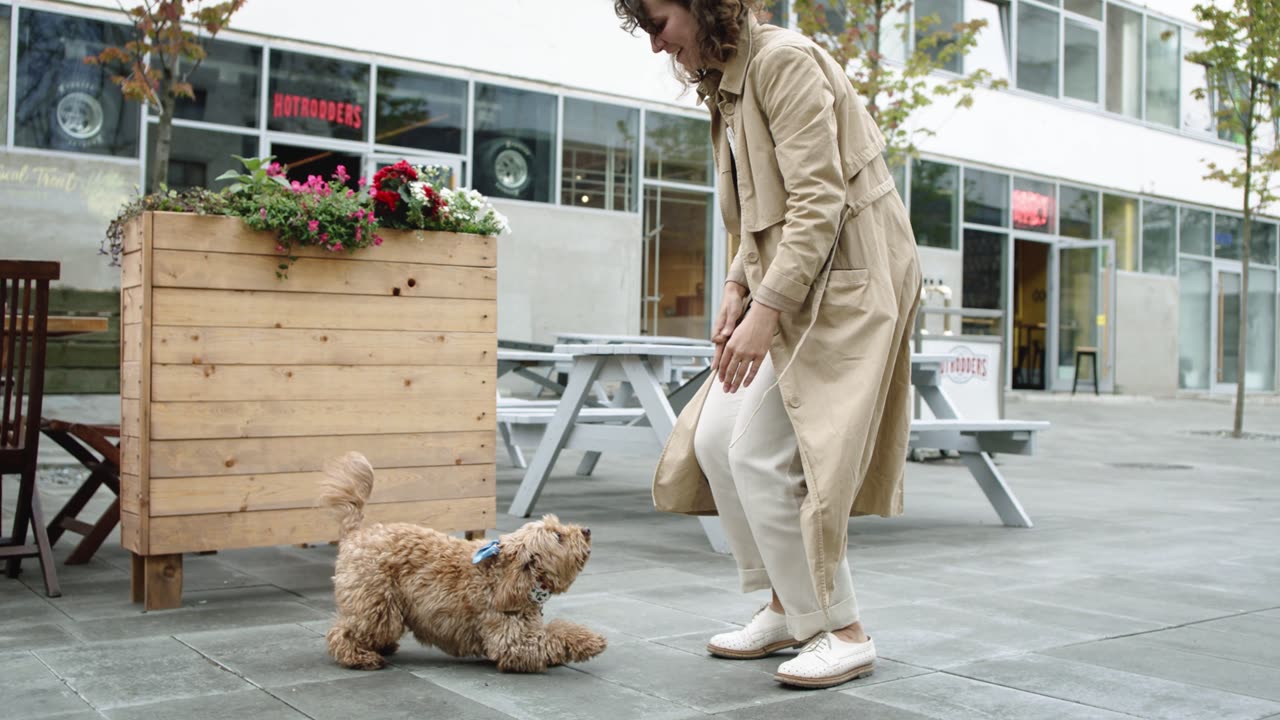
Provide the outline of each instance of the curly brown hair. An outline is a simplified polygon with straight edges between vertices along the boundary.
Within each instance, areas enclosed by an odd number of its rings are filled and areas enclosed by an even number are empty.
[[[688,10],[694,17],[698,26],[698,53],[703,65],[710,61],[720,64],[727,62],[736,51],[740,35],[746,25],[746,12],[757,10],[761,0],[667,0]],[[654,34],[659,30],[650,19],[642,0],[614,0],[615,13],[622,22],[622,28],[633,35],[637,28],[648,34]],[[683,70],[672,57],[672,64],[677,76],[688,85],[695,85],[719,71],[703,67],[693,72]]]

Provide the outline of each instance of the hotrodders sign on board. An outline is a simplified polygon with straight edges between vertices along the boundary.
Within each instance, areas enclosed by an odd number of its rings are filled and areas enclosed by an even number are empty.
[[[319,137],[362,141],[366,139],[370,68],[366,64],[273,49],[270,54],[268,125],[270,130],[303,134]]]
[[[942,388],[962,419],[991,420],[1000,418],[1001,368],[1001,345],[997,337],[988,342],[978,338],[967,338],[960,340],[944,337],[926,337],[923,341],[921,351],[926,354],[936,354],[949,356],[942,366]],[[922,404],[921,417],[927,419],[934,417],[926,404]]]

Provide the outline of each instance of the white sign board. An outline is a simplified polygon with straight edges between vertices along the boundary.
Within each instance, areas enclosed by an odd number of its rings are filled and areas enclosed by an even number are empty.
[[[921,353],[949,356],[942,369],[942,389],[962,419],[981,420],[1000,419],[1001,367],[1002,354],[999,339],[989,342],[970,338],[926,337],[922,341]],[[935,419],[926,403],[921,402],[921,419]]]

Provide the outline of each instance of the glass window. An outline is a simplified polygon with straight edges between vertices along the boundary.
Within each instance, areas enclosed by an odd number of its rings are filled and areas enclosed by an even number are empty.
[[[1212,257],[1212,216],[1210,212],[1181,208],[1180,213],[1180,252],[1185,253],[1191,253],[1208,257]]]
[[[1097,191],[1063,185],[1059,189],[1059,235],[1083,239],[1097,239],[1099,235],[1099,196]]]
[[[965,222],[1007,227],[1009,223],[1008,216],[1010,192],[1008,176],[990,172],[965,168],[964,173],[964,218]]]
[[[1276,366],[1276,333],[1277,329],[1276,310],[1276,271],[1252,267],[1250,272],[1247,316],[1247,340],[1245,374],[1246,389],[1268,391],[1275,390]]]
[[[1215,213],[1214,224],[1214,239],[1215,257],[1239,260],[1241,256],[1242,232],[1242,222],[1240,218]]]
[[[710,330],[712,310],[709,306],[713,228],[713,194],[708,191],[690,191],[650,185],[645,188],[643,229],[645,233],[642,303],[642,333],[652,335],[706,338]]]
[[[1139,270],[1138,199],[1103,194],[1102,237],[1115,240],[1116,266],[1117,270],[1135,271]]]
[[[645,143],[645,177],[654,179],[669,180],[708,185],[712,182],[712,159],[709,121],[700,119],[651,112],[646,114]]]
[[[914,6],[916,22],[915,40],[918,45],[924,38],[942,33],[937,44],[930,48],[926,49],[926,53],[936,62],[940,51],[954,38],[953,27],[962,21],[960,0],[916,0]],[[953,54],[940,68],[948,71],[960,73],[962,65],[962,57],[958,54]],[[921,21],[926,18],[936,18],[939,22],[929,24],[924,33],[920,33]]]
[[[788,10],[789,0],[770,0],[764,3],[763,8],[764,12],[760,16],[761,21],[781,27],[788,27],[789,23]]]
[[[562,171],[561,204],[631,212],[636,210],[637,159],[639,146],[639,110],[576,99],[566,98],[564,102],[564,129]]]
[[[962,306],[967,308],[1004,309],[1005,248],[1007,242],[1005,233],[965,228],[964,234],[962,258],[963,269]],[[963,321],[962,328],[965,334],[990,334],[999,324],[986,319],[971,318]]]
[[[1187,33],[1182,39],[1184,47],[1181,76],[1182,128],[1197,132],[1210,133],[1214,131],[1215,123],[1210,95],[1198,100],[1192,95],[1196,89],[1203,89],[1207,91],[1209,87],[1206,67],[1185,59],[1185,55],[1205,49],[1203,41],[1193,33]]]
[[[881,10],[885,13],[881,20],[879,34],[880,51],[887,60],[900,63],[906,63],[907,52],[908,24],[910,23],[909,12],[903,9],[909,7],[899,2],[891,2],[886,5],[882,5]]]
[[[1148,16],[1146,35],[1146,120],[1173,127],[1178,127],[1180,45],[1180,32],[1178,26]]]
[[[126,100],[111,78],[124,70],[120,67],[86,65],[83,59],[110,46],[121,46],[132,39],[125,26],[65,15],[23,9],[20,14],[15,99],[15,143],[21,146],[74,152],[133,157],[138,156],[139,105]]]
[[[1176,271],[1176,210],[1174,206],[1159,203],[1143,202],[1143,219],[1142,272],[1169,275],[1174,275]]]
[[[1098,20],[1102,20],[1103,16],[1102,11],[1102,0],[1064,0],[1063,5],[1065,10],[1092,18]]]
[[[375,168],[370,168],[365,172],[362,153],[329,149],[315,145],[307,146],[272,142],[269,154],[273,155],[280,164],[287,167],[286,178],[291,181],[306,182],[309,176],[313,175],[328,179],[335,173],[338,166],[343,166],[352,179],[346,184],[354,189],[358,178],[364,176],[372,176]]]
[[[1015,229],[1047,233],[1054,233],[1055,207],[1054,183],[1015,177],[1012,195],[1012,211],[1013,225]]]
[[[1109,4],[1107,10],[1106,30],[1107,34],[1106,103],[1107,110],[1137,118],[1141,117],[1142,45],[1142,14],[1114,4]]]
[[[190,77],[194,98],[179,98],[175,110],[175,118],[257,129],[260,100],[259,85],[261,73],[262,48],[214,39],[207,46],[208,55]],[[153,108],[150,114],[154,117],[159,115]]]
[[[911,201],[911,221],[917,243],[923,246],[954,249],[958,247],[959,207],[957,192],[959,176],[958,166],[923,160],[914,160],[912,168]]]
[[[215,183],[215,179],[227,170],[243,171],[242,165],[231,156],[253,157],[258,155],[258,139],[256,135],[246,135],[176,126],[172,128],[172,145],[169,168],[166,183],[170,188],[179,189],[194,187],[221,188],[229,183]],[[157,138],[156,124],[152,123],[148,129],[148,157],[153,157]],[[147,192],[153,192],[157,189],[148,185]],[[150,184],[150,171],[147,180]]]
[[[1092,103],[1099,103],[1099,72],[1100,32],[1096,28],[1067,19],[1064,24],[1064,48],[1063,93],[1067,97]]]
[[[1278,262],[1276,256],[1277,248],[1277,230],[1276,225],[1267,222],[1253,221],[1250,245],[1251,262],[1267,265],[1274,265]]]
[[[1059,82],[1059,16],[1058,12],[1026,3],[1018,3],[1017,45],[1018,49],[1017,72],[1017,88],[1057,98]]]
[[[474,186],[481,193],[499,198],[511,198],[544,202],[554,202],[554,160],[557,119],[557,98],[552,95],[478,83],[475,90]]]
[[[980,69],[985,69],[991,73],[994,79],[1008,81],[1010,77],[1010,56],[1009,5],[982,0],[966,0],[964,9],[967,20],[986,20],[987,24],[978,34],[976,43],[967,54],[964,60],[967,72],[971,73]]]
[[[368,120],[370,66],[326,57],[276,50],[271,50],[268,109],[269,114],[268,129],[324,137],[351,140],[365,140]]]
[[[465,134],[467,130],[467,83],[462,80],[425,75],[387,67],[379,67],[377,71],[377,98],[374,143],[456,154],[465,154]]]
[[[10,20],[10,8],[6,5],[0,5],[0,146],[7,142],[8,114],[8,99],[11,21]]]
[[[1185,389],[1208,389],[1210,374],[1210,334],[1212,318],[1211,313],[1211,265],[1210,261],[1182,258],[1179,272],[1179,387]]]
[[[906,202],[907,198],[906,179],[906,166],[905,162],[900,162],[889,167],[894,180],[896,189],[900,197]]]

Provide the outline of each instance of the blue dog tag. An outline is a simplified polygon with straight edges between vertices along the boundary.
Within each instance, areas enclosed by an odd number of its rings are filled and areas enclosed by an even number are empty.
[[[473,555],[472,560],[473,564],[478,564],[484,560],[499,554],[499,540],[493,540],[478,549]]]

